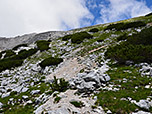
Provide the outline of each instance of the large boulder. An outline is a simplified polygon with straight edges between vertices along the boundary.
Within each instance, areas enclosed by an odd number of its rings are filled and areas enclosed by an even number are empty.
[[[100,69],[96,70],[93,70],[87,74],[88,73],[78,73],[77,77],[72,80],[71,79],[69,83],[72,88],[77,88],[79,92],[88,92],[93,91],[97,88],[99,88],[102,84],[103,83],[104,83],[110,80],[110,76],[108,74],[104,74]]]

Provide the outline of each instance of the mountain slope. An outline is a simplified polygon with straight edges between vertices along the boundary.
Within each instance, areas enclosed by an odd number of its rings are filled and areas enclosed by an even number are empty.
[[[29,114],[33,113],[40,114],[44,113],[55,114],[69,114],[74,113],[97,114],[112,113],[125,114],[132,113],[136,114],[145,113],[149,114],[152,113],[152,68],[151,63],[152,49],[151,51],[152,16],[148,15],[118,22],[99,25],[72,30],[70,31],[48,32],[37,34],[26,35],[9,39],[0,39],[0,45],[3,50],[0,54],[0,98],[0,111],[5,114]]]

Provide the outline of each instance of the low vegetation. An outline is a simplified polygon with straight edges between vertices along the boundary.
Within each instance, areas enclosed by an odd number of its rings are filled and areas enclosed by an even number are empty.
[[[13,51],[11,50],[7,50],[6,49],[4,58],[7,58],[15,55],[17,54]]]
[[[138,68],[129,66],[117,66],[113,65],[111,69],[107,72],[110,76],[111,77],[111,81],[108,83],[115,86],[113,87],[120,89],[117,91],[103,90],[101,89],[100,93],[96,95],[98,99],[96,103],[96,104],[100,105],[104,108],[105,112],[107,110],[111,110],[113,114],[114,113],[123,114],[127,114],[133,112],[135,112],[135,110],[140,110],[140,107],[136,106],[135,104],[130,102],[129,99],[130,98],[137,101],[137,102],[142,99],[147,99],[147,97],[152,95],[151,90],[150,88],[145,89],[145,86],[151,83],[152,79],[152,77],[142,77],[138,71]]]
[[[93,32],[94,33],[99,31],[99,29],[97,28],[91,28],[93,29],[89,30],[89,32]]]
[[[81,44],[79,43],[83,42],[84,39],[92,39],[90,38],[94,37],[86,32],[79,32],[81,33],[76,33],[72,35],[71,40],[72,43]]]
[[[125,42],[120,43],[120,44],[113,47],[110,47],[108,48],[106,53],[105,54],[106,57],[118,61],[118,63],[123,64],[126,62],[124,61],[130,60],[136,62],[134,63],[147,62],[149,63],[152,62],[152,34],[151,30],[152,32],[152,27],[146,29],[141,31],[140,33],[136,34],[133,35],[127,38],[126,36],[122,37],[119,38],[119,40],[123,38],[127,39],[127,41]]]
[[[40,65],[43,69],[44,68],[47,66],[53,65],[57,65],[61,63],[62,61],[63,63],[63,59],[62,58],[58,58],[51,57],[44,59],[40,64]]]
[[[27,47],[29,45],[25,44],[21,44],[16,46],[11,50],[16,50],[21,47]]]
[[[48,41],[42,40],[40,40],[36,42],[37,46],[37,47],[41,52],[49,49],[49,46],[50,42]]]
[[[66,80],[62,78],[58,79],[54,76],[54,80],[52,84],[50,85],[53,92],[56,91],[60,92],[64,92],[69,88],[69,84],[68,81],[64,81]]]
[[[129,28],[134,28],[146,26],[146,23],[145,23],[141,21],[137,21],[135,22],[131,22],[123,23],[111,24],[104,29],[105,30],[113,30],[113,29],[118,31],[123,30],[125,30]]]
[[[14,68],[22,65],[22,64],[24,60],[25,59],[30,56],[31,56],[37,52],[37,49],[29,49],[31,50],[26,51],[28,50],[22,50],[17,54],[19,55],[13,55],[15,56],[11,55],[13,56],[6,58],[0,60],[0,72],[4,70]]]

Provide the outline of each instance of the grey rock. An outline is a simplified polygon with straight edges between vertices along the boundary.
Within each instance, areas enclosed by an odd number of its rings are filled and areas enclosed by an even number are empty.
[[[29,104],[32,104],[33,102],[30,100],[25,103]]]
[[[2,94],[1,98],[4,98],[10,96],[10,92]]]
[[[22,92],[26,92],[30,89],[25,87],[24,87],[22,90]]]
[[[150,106],[149,102],[146,100],[140,100],[140,101],[136,103],[136,105],[142,108],[149,110]]]
[[[21,86],[19,86],[16,88],[12,90],[15,91],[19,93],[22,89],[24,87]]]
[[[24,99],[28,99],[28,96],[23,95],[22,98]]]
[[[40,90],[32,90],[31,93],[32,95],[40,93]]]
[[[0,107],[1,109],[3,105],[0,101]]]

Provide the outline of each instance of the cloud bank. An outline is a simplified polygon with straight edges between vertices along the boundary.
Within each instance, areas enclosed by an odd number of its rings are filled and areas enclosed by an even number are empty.
[[[112,22],[124,19],[129,18],[140,16],[142,16],[152,11],[151,9],[146,6],[146,2],[142,0],[143,1],[131,0],[107,0],[105,1],[109,3],[106,5],[105,6],[105,2],[101,2],[100,7],[101,8],[100,15],[100,19],[97,20],[97,23],[105,23]]]
[[[85,0],[1,0],[0,3],[0,17],[1,15],[0,22],[0,36],[11,36],[23,34],[31,32],[41,32],[51,30],[65,30],[78,27],[87,26],[91,24],[90,22],[93,18],[93,16],[89,11],[85,4]]]

